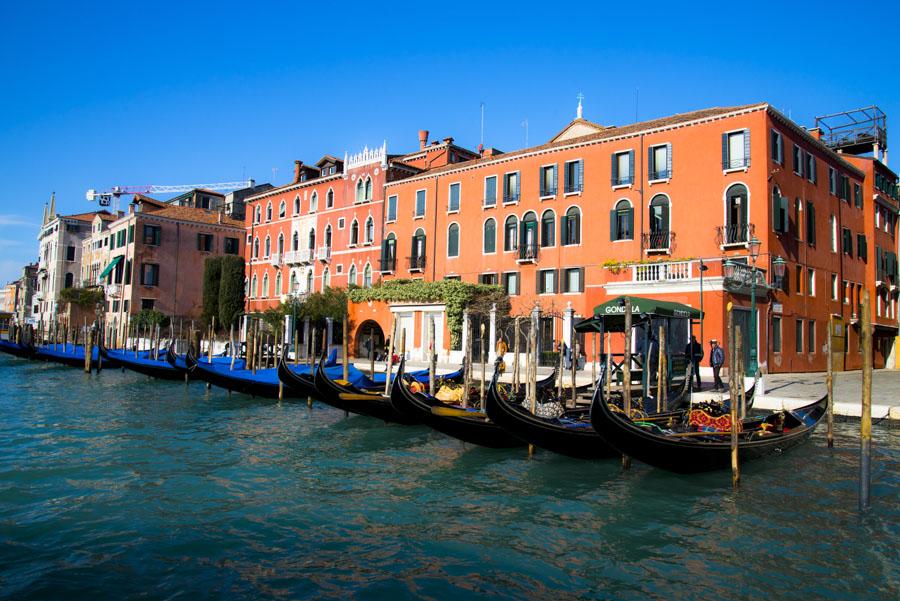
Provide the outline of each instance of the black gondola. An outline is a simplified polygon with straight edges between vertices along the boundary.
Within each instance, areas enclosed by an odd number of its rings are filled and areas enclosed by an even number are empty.
[[[114,362],[123,368],[155,378],[171,380],[178,380],[183,378],[183,372],[172,366],[165,358],[157,360],[153,359],[148,355],[143,357],[140,352],[137,357],[130,351],[124,350],[120,351],[107,349],[101,342],[98,346],[100,354],[105,362]],[[175,343],[169,343],[169,348],[173,347]],[[167,355],[169,351],[167,347],[166,351]]]
[[[21,344],[4,339],[0,339],[0,352],[3,352],[19,358],[31,358],[34,351],[34,348],[26,344]]]
[[[33,347],[31,358],[48,362],[58,363],[72,367],[78,367],[83,368],[85,364],[85,350],[83,345],[75,345],[70,343],[62,345],[62,350],[55,348],[50,344]],[[100,357],[98,346],[93,346],[90,366],[93,370],[98,367],[98,361]],[[103,367],[118,367],[119,363],[113,359],[103,362]]]
[[[591,422],[596,432],[608,444],[620,452],[652,466],[680,473],[692,473],[731,468],[730,432],[672,432],[657,424],[627,419],[622,412],[615,411],[603,400],[600,386],[593,396],[591,408]],[[792,411],[777,412],[762,418],[752,418],[742,421],[742,432],[739,437],[739,459],[741,463],[781,453],[805,441],[811,434],[826,412],[827,396],[818,401]],[[683,422],[690,410],[684,410],[675,422]],[[764,430],[762,424],[770,424],[769,432]]]
[[[316,366],[314,378],[315,392],[315,398],[333,407],[352,413],[376,418],[388,422],[410,425],[420,423],[418,419],[397,411],[392,404],[390,398],[378,392],[360,389],[347,382],[331,379],[325,371],[322,360]]]
[[[198,361],[192,345],[185,354],[185,365],[191,376],[227,390],[266,398],[279,398],[279,383],[277,369],[272,368],[257,370],[255,374],[250,370],[244,369],[231,370],[228,363],[221,364]],[[283,397],[288,398],[297,398],[286,388]]]
[[[397,411],[431,427],[447,435],[470,443],[493,448],[512,448],[522,446],[523,442],[493,422],[482,411],[472,411],[444,403],[429,395],[413,392],[409,388],[403,377],[405,362],[402,358],[397,373],[391,387],[391,402]]]

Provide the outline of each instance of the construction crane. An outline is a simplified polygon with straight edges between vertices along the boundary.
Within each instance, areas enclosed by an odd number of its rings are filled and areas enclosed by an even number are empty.
[[[166,194],[186,192],[196,189],[203,189],[217,191],[230,191],[253,186],[255,182],[251,179],[246,181],[212,183],[208,184],[126,186],[115,186],[107,191],[99,192],[93,189],[86,190],[86,199],[90,201],[97,201],[100,207],[109,207],[114,203],[118,206],[118,198],[123,195],[144,194]]]

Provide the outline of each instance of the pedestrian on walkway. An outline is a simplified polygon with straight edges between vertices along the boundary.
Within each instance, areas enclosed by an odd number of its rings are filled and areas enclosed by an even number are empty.
[[[714,391],[724,391],[725,387],[720,377],[720,371],[724,363],[724,351],[718,344],[717,339],[711,339],[710,342],[711,347],[710,360],[710,364],[713,370],[714,382]]]
[[[691,340],[687,346],[685,353],[688,358],[691,362],[692,375],[696,382],[694,389],[700,391],[702,387],[699,369],[700,365],[704,356],[704,352],[701,345],[695,335],[691,335]]]

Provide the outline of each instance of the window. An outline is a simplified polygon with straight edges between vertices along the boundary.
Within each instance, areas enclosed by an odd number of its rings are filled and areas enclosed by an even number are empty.
[[[512,172],[504,175],[503,203],[514,203],[519,201],[519,172]]]
[[[648,159],[648,172],[649,180],[666,180],[671,178],[671,144],[664,144],[650,147]]]
[[[741,184],[735,184],[728,188],[726,195],[726,221],[724,241],[725,244],[741,244],[746,243],[749,239],[748,212],[748,196],[746,187]]]
[[[393,272],[396,267],[396,236],[391,232],[382,243],[381,252],[381,265],[380,270],[383,272]]]
[[[259,239],[257,236],[254,240],[253,246],[252,257],[253,258],[255,259],[259,257],[260,243]]]
[[[566,214],[562,217],[560,225],[561,231],[561,238],[560,242],[562,246],[580,244],[580,227],[581,215],[579,207],[572,207],[567,210]]]
[[[857,234],[857,256],[864,261],[867,261],[867,237],[863,234]]]
[[[815,320],[809,320],[807,323],[807,332],[808,332],[806,344],[809,353],[816,353],[816,324]]]
[[[374,241],[374,220],[370,215],[366,220],[364,236],[364,240],[366,244],[372,244]]]
[[[842,228],[842,249],[843,253],[847,255],[852,257],[853,253],[852,248],[852,234],[850,228]]]
[[[365,186],[362,178],[357,180],[355,192],[355,202],[362,202],[365,198]]]
[[[460,229],[458,224],[452,223],[448,228],[447,257],[459,257],[459,243]]]
[[[280,203],[279,208],[279,218],[284,218],[286,215],[286,204],[284,200],[283,199]]]
[[[803,268],[799,263],[796,267],[796,294],[802,294],[803,277]]]
[[[316,248],[316,233],[315,228],[310,228],[308,235],[308,249],[312,250]]]
[[[293,204],[293,215],[299,215],[300,211],[300,198],[298,194],[294,199]]]
[[[322,291],[330,287],[330,272],[328,268],[325,268],[322,275]]]
[[[128,259],[125,261],[124,274],[123,272],[124,278],[124,285],[131,285],[132,275],[132,260]]]
[[[575,293],[584,291],[584,268],[566,268],[563,273],[563,293]]]
[[[269,298],[269,277],[267,272],[263,277],[262,284],[262,298]]]
[[[629,201],[625,200],[620,200],[611,212],[610,219],[610,241],[629,240],[633,239],[633,209]]]
[[[479,284],[488,285],[498,285],[498,275],[495,273],[485,273],[479,275]]]
[[[555,196],[557,192],[557,169],[556,165],[548,165],[540,168],[540,195],[542,198]]]
[[[197,250],[204,252],[212,252],[213,248],[213,235],[209,234],[197,233]]]
[[[772,348],[774,353],[782,353],[782,318],[779,316],[772,316]]]
[[[329,188],[326,194],[326,209],[333,208],[334,204],[334,189]]]
[[[722,148],[723,170],[738,169],[744,169],[750,166],[750,133],[749,129],[739,130],[741,131],[729,132],[722,135]]]
[[[74,261],[75,259],[75,246],[67,246],[66,251],[66,261]]]
[[[276,273],[275,282],[275,289],[274,293],[276,297],[280,297],[282,293],[282,275],[280,271]]]
[[[265,239],[264,248],[264,257],[266,258],[270,257],[271,253],[271,240],[270,236],[267,235]]]
[[[783,138],[781,133],[773,129],[771,131],[771,160],[779,164],[783,164]]]
[[[151,299],[143,298],[141,301],[141,309],[150,311],[154,309],[155,305],[155,299]]]
[[[314,287],[314,277],[313,270],[308,270],[306,278],[306,292],[312,292]]]
[[[392,195],[388,197],[387,220],[388,222],[392,222],[396,221],[397,217],[397,195]]]
[[[816,224],[815,207],[811,201],[806,201],[806,237],[807,243],[811,246],[816,246]]]
[[[288,293],[293,293],[297,292],[298,286],[297,277],[297,273],[292,270],[290,274],[289,285]]]
[[[74,274],[70,272],[65,273],[64,284],[64,288],[69,288],[73,287],[74,283]]]
[[[363,288],[372,288],[372,270],[371,265],[367,262],[364,268],[363,275]]]
[[[838,285],[838,276],[835,274],[831,274],[830,277],[831,286],[830,291],[830,299],[833,301],[837,301],[839,292]]]
[[[564,193],[568,194],[581,192],[583,189],[583,162],[579,160],[565,162],[565,185]]]
[[[811,268],[807,268],[807,280],[806,284],[807,294],[810,296],[815,296],[815,271]]]
[[[519,274],[516,272],[508,272],[503,274],[503,284],[504,292],[508,295],[519,295]]]
[[[353,286],[357,286],[357,269],[355,265],[351,265],[348,274],[348,284]]]
[[[777,186],[773,188],[772,201],[772,210],[773,230],[778,233],[785,233],[789,231],[788,198],[781,196],[779,188]]]
[[[483,253],[488,254],[496,252],[496,221],[492,218],[485,221],[483,228]]]
[[[839,196],[843,201],[850,202],[850,194],[851,194],[849,177],[844,175],[840,175],[839,180]]]
[[[863,209],[863,199],[862,195],[861,186],[857,183],[853,183],[854,193],[854,205],[858,208]]]
[[[117,246],[120,247],[124,246],[126,243],[126,229],[121,229],[116,234],[117,242]]]
[[[283,255],[284,251],[284,237],[283,233],[279,233],[279,234],[277,242],[277,251],[278,255]]]
[[[416,190],[415,210],[414,217],[422,217],[425,215],[426,195],[426,190]]]
[[[829,192],[833,195],[837,195],[837,185],[838,187],[837,173],[833,167],[828,167],[829,188]]]
[[[516,245],[518,226],[518,219],[513,215],[509,215],[506,220],[504,227],[504,251],[508,252],[516,249]]]
[[[358,244],[359,236],[359,227],[358,223],[356,219],[354,219],[351,224],[350,229],[350,237],[349,242],[350,246],[355,246]]]
[[[292,239],[291,248],[292,251],[295,251],[299,250],[299,233],[298,231],[294,231],[292,235]]]
[[[612,186],[623,186],[633,184],[633,172],[634,150],[630,150],[612,154],[612,175],[611,180]]]
[[[838,237],[837,230],[837,223],[835,215],[831,215],[830,218],[831,249],[831,251],[837,253],[837,241]]]
[[[266,222],[268,222],[272,220],[273,212],[273,207],[271,202],[268,202],[266,209]]]
[[[324,244],[329,250],[332,245],[332,229],[330,223],[326,227],[324,237]]]
[[[130,243],[134,241],[134,226],[133,224],[128,226],[128,242]]]
[[[489,176],[485,177],[483,206],[488,207],[496,206],[497,194],[497,176]]]
[[[251,287],[249,296],[252,298],[256,298],[258,295],[258,283],[257,276],[254,274],[252,278]]]
[[[812,154],[808,153],[806,155],[806,176],[810,182],[815,183],[817,182],[817,164],[815,158]]]
[[[803,319],[795,319],[795,337],[796,351],[798,354],[803,353]]]
[[[364,200],[371,201],[373,197],[373,186],[371,177],[366,177],[365,183]]]
[[[141,284],[145,286],[159,286],[159,265],[150,263],[142,263],[141,268]]]
[[[261,222],[261,208],[258,204],[255,208],[254,215],[254,223],[258,224],[259,223]]]
[[[801,177],[805,176],[804,175],[804,166],[805,158],[803,150],[797,145],[793,145],[793,172]]]
[[[551,247],[555,245],[555,216],[552,210],[548,210],[543,213],[541,220],[540,237],[540,243],[541,247]]]
[[[670,217],[669,198],[661,194],[656,196],[651,200],[649,209],[650,243],[648,248],[654,250],[659,250],[668,249],[670,245]]]
[[[556,277],[557,273],[556,270],[551,269],[549,270],[542,270],[538,272],[537,283],[537,292],[541,294],[554,293],[557,291],[556,286]]]
[[[449,185],[448,206],[448,212],[458,212],[460,209],[460,183],[453,183]]]
[[[161,242],[161,227],[153,225],[144,225],[143,230],[143,240],[144,244],[154,246],[159,246]]]

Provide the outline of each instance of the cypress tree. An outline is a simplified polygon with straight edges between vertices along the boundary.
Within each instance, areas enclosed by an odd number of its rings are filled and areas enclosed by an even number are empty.
[[[222,257],[210,257],[205,260],[202,294],[202,320],[207,327],[211,324],[212,318],[217,315],[219,306],[219,295],[221,283]]]
[[[237,324],[238,320],[244,309],[244,297],[245,289],[244,285],[245,269],[245,264],[242,257],[231,255],[221,257],[220,270],[220,286],[218,294],[218,320],[224,328],[228,328],[233,324]]]

